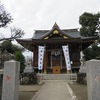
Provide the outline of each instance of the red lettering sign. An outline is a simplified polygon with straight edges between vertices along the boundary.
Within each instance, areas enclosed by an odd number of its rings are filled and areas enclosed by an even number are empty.
[[[95,81],[98,81],[96,82],[100,81],[100,76],[96,76],[95,79]]]
[[[6,81],[10,81],[11,80],[11,76],[7,75],[6,77]]]

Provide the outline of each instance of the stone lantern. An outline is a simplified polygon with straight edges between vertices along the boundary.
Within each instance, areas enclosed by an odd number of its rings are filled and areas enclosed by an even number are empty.
[[[4,62],[7,61],[12,60],[14,56],[13,54],[7,52],[7,50],[6,50],[3,52],[1,52],[1,46],[0,49],[0,69],[2,69],[4,65]]]

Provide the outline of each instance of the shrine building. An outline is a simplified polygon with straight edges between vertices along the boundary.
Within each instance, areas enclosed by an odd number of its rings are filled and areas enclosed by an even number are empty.
[[[71,71],[74,73],[78,72],[80,68],[81,62],[80,64],[80,59],[81,57],[80,52],[82,51],[92,44],[99,37],[95,36],[89,37],[85,37],[81,36],[79,31],[77,30],[79,29],[60,29],[58,25],[55,23],[51,30],[35,30],[34,36],[32,38],[24,39],[17,39],[17,42],[27,49],[33,52],[33,66],[34,70],[38,72],[38,46],[45,46],[44,56],[43,65],[43,72],[46,73],[51,73],[55,74],[66,73],[67,68],[66,67],[65,59],[63,51],[62,46],[64,46],[68,45],[69,49],[69,54],[71,65]]]

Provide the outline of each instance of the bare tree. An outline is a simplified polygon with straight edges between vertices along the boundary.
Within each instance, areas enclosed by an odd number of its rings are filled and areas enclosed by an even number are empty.
[[[10,13],[7,12],[4,7],[3,4],[2,5],[0,1],[0,27],[5,27],[8,23],[12,22],[13,19],[12,18],[10,14]]]
[[[0,41],[7,40],[11,40],[11,41],[17,38],[20,38],[25,34],[24,31],[18,28],[14,28],[16,27],[10,29],[11,31],[11,36],[7,38],[6,39],[3,35],[0,39]]]
[[[11,13],[8,13],[5,9],[3,3],[2,5],[0,1],[0,28],[3,27],[7,26],[8,23],[9,25],[10,21],[11,23],[13,19],[12,18],[10,14]],[[11,36],[10,36],[7,38],[3,36],[5,35],[1,34],[0,35],[0,41],[7,40],[13,40],[17,38],[21,38],[24,34],[24,31],[18,28],[14,28],[16,27],[12,28],[11,29]]]

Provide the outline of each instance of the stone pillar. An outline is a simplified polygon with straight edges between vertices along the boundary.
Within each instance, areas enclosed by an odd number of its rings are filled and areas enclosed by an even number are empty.
[[[3,74],[0,74],[0,100],[1,100],[2,92],[2,86],[3,78]]]
[[[98,60],[91,60],[86,62],[87,72],[87,79],[88,93],[88,100],[100,100],[100,93],[99,95],[100,91],[100,61]]]
[[[16,61],[12,61],[14,60],[10,61],[6,61],[4,64],[4,72],[3,81],[2,96],[2,100],[19,100],[19,77],[20,63]]]

